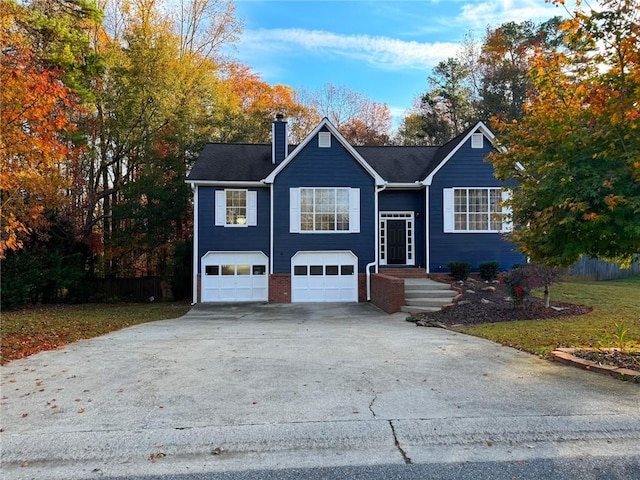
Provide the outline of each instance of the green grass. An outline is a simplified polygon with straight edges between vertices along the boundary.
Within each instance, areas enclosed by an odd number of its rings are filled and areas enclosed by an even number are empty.
[[[457,330],[533,353],[545,356],[557,347],[606,347],[617,346],[616,335],[617,325],[626,327],[625,348],[632,350],[640,350],[640,276],[628,279],[611,281],[567,281],[551,287],[551,298],[556,301],[593,306],[593,311],[587,315],[543,320],[533,320],[486,324],[462,327]]]
[[[24,357],[40,351],[54,349],[77,340],[90,338],[133,325],[157,320],[175,318],[184,315],[190,308],[187,303],[163,303],[141,304],[126,303],[128,304],[97,304],[42,306],[11,312],[3,312],[0,323],[1,351],[0,359],[3,364],[11,360]]]

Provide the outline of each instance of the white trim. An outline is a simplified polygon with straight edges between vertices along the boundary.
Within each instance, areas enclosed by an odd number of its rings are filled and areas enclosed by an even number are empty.
[[[387,225],[388,220],[405,220],[405,263],[397,265],[416,265],[415,232],[415,212],[411,211],[381,211],[378,216],[379,235],[378,240],[380,244],[379,257],[380,265],[396,265],[387,263],[387,249],[388,241],[387,234],[388,230]],[[384,239],[382,234],[384,229]]]
[[[348,152],[374,179],[376,185],[382,185],[386,182],[380,176],[364,159],[344,137],[340,133],[332,123],[325,117],[303,141],[281,162],[278,165],[262,182],[267,183],[273,183],[276,177],[307,145],[323,128],[327,128],[332,135],[343,145]]]
[[[458,144],[421,183],[424,185],[431,185],[434,177],[437,173],[457,152],[470,138],[475,132],[476,134],[479,129],[489,141],[494,146],[495,136],[483,122],[478,122]]]
[[[192,185],[203,186],[232,187],[233,188],[250,188],[257,187],[266,188],[269,186],[262,181],[220,181],[198,180],[188,180],[184,182]]]
[[[386,184],[386,188],[389,189],[421,189],[425,186],[419,181],[414,181],[416,182],[394,182],[396,183],[389,182]]]
[[[198,210],[198,185],[191,183],[191,188],[194,193],[193,210],[193,224],[194,228],[193,241],[193,267],[192,304],[196,304],[198,299],[198,272],[199,268],[198,255],[198,217],[199,219]]]

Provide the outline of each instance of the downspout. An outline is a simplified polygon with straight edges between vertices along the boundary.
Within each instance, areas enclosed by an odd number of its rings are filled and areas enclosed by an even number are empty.
[[[269,267],[269,275],[273,275],[273,266],[274,244],[274,214],[273,210],[274,206],[274,198],[273,183],[270,183],[269,187],[270,189],[270,239],[269,237],[270,244]]]
[[[191,182],[191,187],[194,196],[193,205],[193,233],[194,231],[193,240],[193,276],[192,299],[192,306],[197,303],[198,295],[198,267],[199,263],[198,252],[198,235],[199,237],[198,228],[198,186]]]
[[[430,212],[429,208],[430,208],[429,198],[430,192],[430,185],[426,185],[425,188],[425,245],[426,249],[425,251],[426,267],[426,272],[428,276],[430,273]]]
[[[374,199],[375,221],[375,226],[374,230],[375,236],[374,246],[375,244],[375,257],[374,261],[368,264],[365,269],[366,271],[366,281],[367,297],[367,301],[371,301],[371,283],[370,270],[372,266],[375,266],[375,273],[378,273],[379,244],[379,193],[384,190],[387,186],[386,182],[382,187],[376,187],[375,195]]]

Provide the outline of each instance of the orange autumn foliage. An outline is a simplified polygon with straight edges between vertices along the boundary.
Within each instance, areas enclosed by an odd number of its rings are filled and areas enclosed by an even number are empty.
[[[59,191],[66,184],[65,171],[78,152],[65,138],[67,133],[75,129],[71,115],[80,108],[72,92],[60,81],[58,72],[48,70],[39,64],[19,26],[17,19],[24,13],[20,6],[3,2],[0,13],[3,34],[1,40],[2,58],[0,65],[0,157],[2,164],[0,172],[1,207],[0,258],[4,257],[7,251],[20,249],[27,238],[36,230],[46,225],[45,210],[58,206],[63,198]]]

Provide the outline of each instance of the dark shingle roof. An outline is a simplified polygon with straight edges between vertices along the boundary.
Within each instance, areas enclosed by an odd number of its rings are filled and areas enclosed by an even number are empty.
[[[188,181],[260,181],[267,177],[276,167],[271,161],[271,144],[232,144],[208,143],[200,154],[187,178]],[[475,126],[472,126],[442,146],[358,146],[354,148],[375,171],[386,181],[392,183],[412,183],[425,179]],[[289,152],[293,151],[296,146],[289,146]]]
[[[200,180],[231,181],[259,181],[265,178],[276,166],[271,163],[271,144],[231,144],[209,143],[203,149],[188,175],[187,180],[192,181]]]
[[[354,148],[375,171],[385,180],[392,183],[411,183],[424,179],[420,175],[431,163],[439,147],[427,146],[359,146]]]

